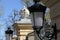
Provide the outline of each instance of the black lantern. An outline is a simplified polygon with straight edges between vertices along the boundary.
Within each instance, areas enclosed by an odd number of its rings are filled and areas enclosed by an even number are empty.
[[[5,32],[6,36],[6,40],[12,40],[13,32],[9,27],[8,28]]]
[[[34,1],[36,0],[33,1],[36,2],[35,4],[30,7],[28,7],[29,11],[30,11],[32,20],[33,26],[33,28],[35,28],[43,26],[44,22],[44,18],[45,12],[47,7],[40,4],[37,4],[37,2],[40,2],[38,0]]]
[[[43,17],[45,17],[45,13],[47,9],[47,7],[41,4],[40,5],[40,0],[32,0],[36,3],[35,4],[29,7],[28,6],[28,10],[29,10],[31,14],[31,18],[33,26],[34,32],[35,30],[37,34],[40,39],[43,40],[39,37],[40,31],[44,26],[46,22],[45,23],[46,19]]]

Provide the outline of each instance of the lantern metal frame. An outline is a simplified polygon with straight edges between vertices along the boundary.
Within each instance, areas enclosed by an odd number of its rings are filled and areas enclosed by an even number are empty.
[[[35,3],[33,6],[29,7],[28,8],[28,9],[32,14],[33,16],[34,27],[33,25],[34,33],[35,31],[40,39],[41,40],[42,40],[41,37],[39,37],[40,32],[39,31],[44,27],[39,28],[35,28],[35,23],[34,12],[43,12],[43,25],[44,23],[44,18],[46,7],[39,4],[36,4],[38,1],[35,1]],[[32,12],[33,12],[34,13],[32,13]],[[39,29],[39,30],[38,31],[38,29]]]

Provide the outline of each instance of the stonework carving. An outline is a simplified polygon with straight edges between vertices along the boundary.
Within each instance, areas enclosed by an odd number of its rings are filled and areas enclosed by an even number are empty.
[[[28,9],[24,6],[22,10],[21,11],[21,16],[24,20],[24,18],[28,18],[30,14],[29,13]]]

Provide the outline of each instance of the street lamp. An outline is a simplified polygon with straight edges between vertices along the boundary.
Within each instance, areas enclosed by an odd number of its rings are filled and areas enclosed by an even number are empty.
[[[46,21],[45,17],[45,13],[47,13],[47,12],[49,8],[48,8],[45,6],[41,4],[40,5],[40,0],[33,0],[35,4],[31,5],[33,6],[28,7],[28,11],[29,10],[31,14],[31,18],[33,26],[33,28],[35,32],[35,34],[36,32],[40,40],[42,40],[39,34],[40,34],[40,30],[43,29],[44,29],[44,33],[45,31],[45,29],[44,28],[46,24],[48,24],[50,25],[51,20],[50,22],[49,20],[49,23]],[[45,36],[45,32],[44,35],[42,36]],[[48,23],[46,23],[46,22],[47,22]]]
[[[12,40],[13,32],[10,28],[9,26],[8,28],[5,32],[6,36],[6,40]]]
[[[47,7],[40,4],[37,4],[38,0],[34,0],[35,4],[30,7],[28,7],[29,11],[30,11],[32,20],[33,26],[33,28],[37,28],[43,26],[44,22],[44,18],[46,9]]]

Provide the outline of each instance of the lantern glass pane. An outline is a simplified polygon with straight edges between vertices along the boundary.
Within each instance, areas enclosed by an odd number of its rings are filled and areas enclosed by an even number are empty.
[[[6,34],[6,40],[11,40],[12,38],[12,34]]]
[[[41,12],[34,12],[34,19],[33,17],[33,13],[31,13],[32,23],[34,27],[35,26],[39,27],[43,25],[43,13]],[[34,21],[35,19],[35,23]],[[34,24],[35,24],[36,25],[34,25]]]
[[[6,34],[6,40],[10,40],[10,34]]]

